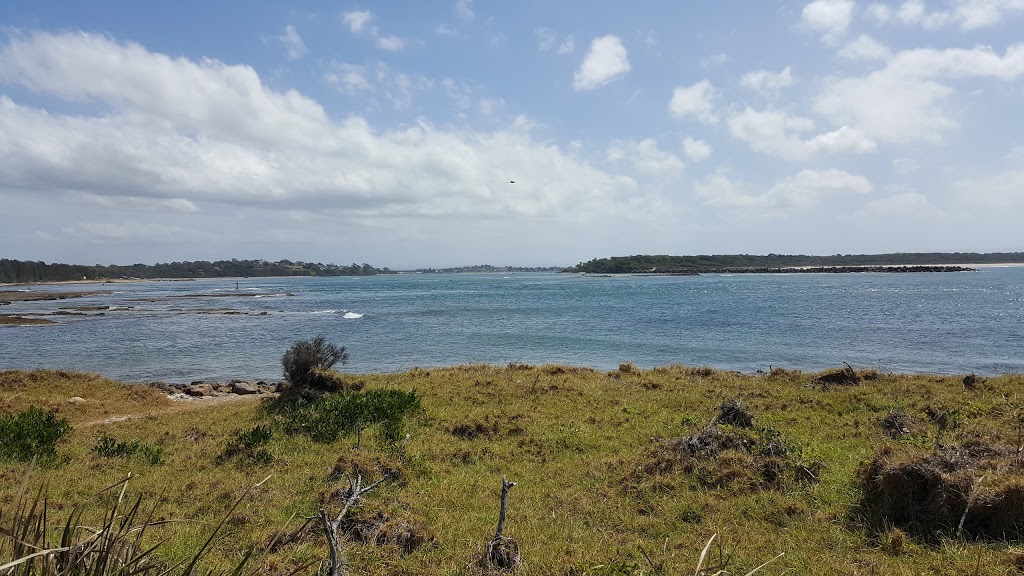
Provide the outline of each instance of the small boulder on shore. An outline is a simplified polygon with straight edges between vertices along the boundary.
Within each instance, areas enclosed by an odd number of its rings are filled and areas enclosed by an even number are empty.
[[[245,381],[232,381],[230,387],[232,393],[240,395],[260,394],[260,388],[255,384]]]

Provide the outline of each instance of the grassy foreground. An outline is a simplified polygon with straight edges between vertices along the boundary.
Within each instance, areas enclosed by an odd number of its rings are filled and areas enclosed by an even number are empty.
[[[212,567],[231,567],[249,548],[265,546],[277,531],[296,535],[259,560],[261,573],[274,574],[327,555],[320,530],[294,531],[323,504],[336,514],[345,472],[361,471],[368,483],[390,469],[389,479],[367,496],[354,517],[364,523],[345,544],[355,574],[470,574],[495,530],[502,474],[518,484],[510,494],[505,534],[518,540],[522,553],[521,575],[692,574],[705,542],[718,533],[732,574],[743,574],[780,553],[786,554],[758,574],[1013,574],[1024,568],[1024,550],[1016,541],[955,538],[955,525],[925,536],[891,527],[873,527],[861,517],[859,470],[884,447],[906,454],[930,454],[940,445],[983,441],[991,446],[1024,447],[1024,400],[1019,395],[1024,376],[1010,375],[981,380],[967,390],[961,377],[866,374],[859,385],[813,386],[816,374],[780,371],[767,375],[745,375],[702,368],[670,367],[640,371],[629,365],[610,373],[568,366],[467,366],[358,377],[368,390],[387,388],[418,392],[424,411],[407,422],[408,443],[401,447],[368,427],[357,450],[355,434],[329,444],[275,431],[264,444],[261,458],[224,458],[225,448],[243,432],[272,420],[257,396],[221,401],[172,402],[155,390],[117,383],[89,374],[50,371],[0,372],[0,414],[13,414],[35,405],[68,419],[74,430],[58,448],[59,460],[32,470],[21,462],[0,461],[0,499],[5,513],[23,479],[48,486],[49,513],[59,525],[76,505],[132,474],[128,489],[156,507],[157,519],[184,520],[151,528],[152,538],[166,538],[159,555],[167,563],[190,557],[249,486],[270,475],[229,517],[204,561]],[[752,429],[721,423],[721,431],[782,453],[772,468],[745,452],[732,450],[714,458],[677,460],[670,447],[701,434],[730,399],[754,416]],[[102,436],[159,449],[161,458],[101,455],[96,449]],[[892,414],[898,414],[899,438],[892,438]],[[941,426],[928,416],[943,413]]]

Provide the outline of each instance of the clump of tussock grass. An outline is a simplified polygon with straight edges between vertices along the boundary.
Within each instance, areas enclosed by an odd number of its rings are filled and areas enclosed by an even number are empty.
[[[269,443],[273,435],[273,428],[268,425],[259,425],[247,430],[236,430],[221,452],[213,461],[218,465],[230,462],[235,462],[242,466],[265,466],[271,464],[274,460],[274,456],[266,447]]]
[[[129,477],[105,488],[96,496],[96,500],[106,500],[97,523],[90,526],[86,518],[86,505],[79,505],[72,510],[62,528],[57,531],[57,539],[53,539],[52,529],[61,526],[50,524],[53,512],[44,487],[40,486],[32,498],[26,489],[32,473],[31,468],[25,475],[23,484],[9,511],[0,510],[0,558],[10,558],[0,568],[0,574],[7,576],[123,576],[130,575],[153,576],[182,576],[223,574],[242,575],[255,552],[251,549],[245,551],[230,570],[201,569],[201,560],[230,516],[260,483],[251,487],[242,494],[202,545],[196,547],[185,559],[170,565],[157,555],[164,541],[153,543],[148,533],[167,521],[155,519],[155,509],[145,510],[142,495],[132,498],[127,495]],[[312,563],[306,563],[291,574],[305,570]]]
[[[1015,449],[980,439],[974,439],[955,446],[938,446],[930,452],[907,446],[884,446],[857,471],[862,494],[859,509],[865,523],[878,532],[894,526],[914,536],[931,540],[941,537],[958,537],[965,535],[978,539],[1019,542],[1024,538],[1024,473],[1018,465]]]
[[[644,476],[649,478],[680,472],[689,477],[695,488],[720,488],[736,491],[754,491],[764,489],[784,490],[797,484],[817,481],[822,465],[816,462],[803,462],[801,449],[784,440],[781,433],[768,427],[753,429],[753,414],[741,407],[737,400],[729,400],[721,404],[719,413],[710,425],[689,436],[664,439],[654,439],[655,447],[649,451],[643,464],[634,470],[632,479],[626,483],[629,489],[636,491],[644,484]]]
[[[896,439],[915,433],[919,433],[920,424],[916,418],[900,409],[894,409],[889,411],[886,415],[879,419],[879,424],[887,436]]]
[[[820,386],[823,390],[827,390],[830,386],[855,386],[861,383],[861,378],[853,368],[849,364],[844,362],[845,366],[841,369],[823,373],[813,380],[812,385]]]
[[[136,456],[151,465],[157,465],[163,462],[163,446],[152,446],[139,440],[121,441],[107,434],[102,434],[91,449],[92,453],[104,458],[130,458]]]

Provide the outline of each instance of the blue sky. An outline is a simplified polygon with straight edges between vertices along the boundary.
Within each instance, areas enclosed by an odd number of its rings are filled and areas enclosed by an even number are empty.
[[[473,264],[564,265],[603,256],[642,253],[862,253],[904,251],[1024,251],[1024,113],[1024,0],[743,2],[419,2],[415,3],[271,2],[81,3],[13,0],[0,4],[0,212],[11,215],[0,230],[0,256],[81,263],[127,263],[238,257],[367,263],[395,268]]]

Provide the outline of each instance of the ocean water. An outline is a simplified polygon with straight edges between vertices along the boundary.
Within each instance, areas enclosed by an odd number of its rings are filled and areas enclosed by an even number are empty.
[[[30,286],[31,290],[113,290],[113,295],[2,306],[2,313],[47,312],[69,307],[112,306],[102,315],[54,317],[59,325],[14,327],[0,325],[0,369],[59,368],[93,371],[127,381],[251,378],[280,379],[280,357],[294,341],[320,335],[348,348],[351,360],[342,372],[365,373],[470,363],[556,363],[611,369],[626,361],[644,368],[672,364],[703,365],[748,372],[775,366],[816,371],[848,362],[855,367],[898,372],[975,373],[988,375],[1024,371],[1024,267],[986,267],[971,273],[720,275],[681,277],[584,277],[566,274],[517,273],[315,278],[255,278],[231,279],[68,286]]]

